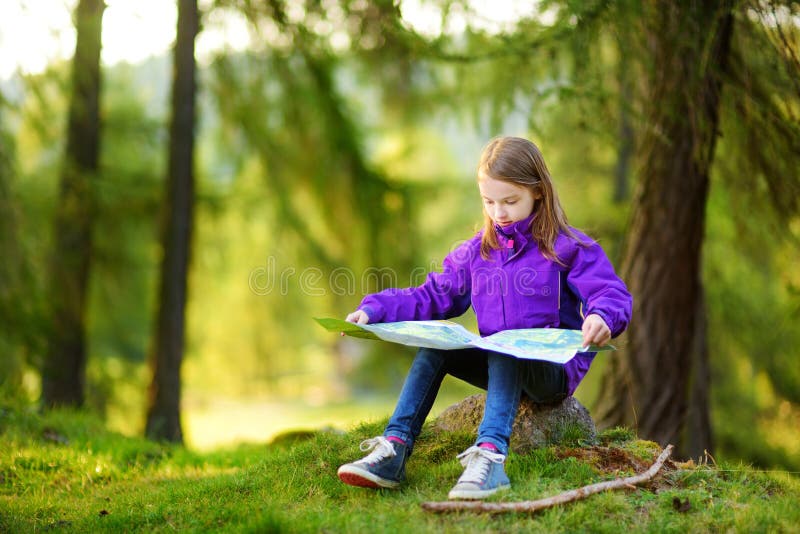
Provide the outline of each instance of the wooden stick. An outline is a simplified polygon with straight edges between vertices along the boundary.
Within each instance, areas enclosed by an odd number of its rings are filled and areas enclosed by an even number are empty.
[[[502,503],[489,503],[478,501],[460,501],[426,502],[421,503],[422,508],[428,511],[440,513],[466,510],[495,513],[516,512],[533,512],[584,498],[604,491],[629,488],[650,480],[656,475],[672,452],[674,445],[668,445],[648,470],[640,474],[625,478],[596,483],[572,490],[550,497],[533,501],[529,501]]]

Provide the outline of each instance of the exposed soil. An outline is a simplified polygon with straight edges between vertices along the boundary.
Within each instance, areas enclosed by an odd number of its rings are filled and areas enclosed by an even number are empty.
[[[613,447],[591,446],[587,447],[557,450],[556,455],[562,459],[572,457],[589,464],[600,472],[620,476],[627,476],[647,470],[655,459],[651,460],[642,460],[626,450]],[[676,467],[671,461],[667,460],[661,470],[672,470]]]

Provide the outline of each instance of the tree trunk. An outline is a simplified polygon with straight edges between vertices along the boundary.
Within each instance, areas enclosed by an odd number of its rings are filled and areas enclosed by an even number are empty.
[[[66,150],[60,182],[60,191],[55,216],[53,257],[50,266],[50,297],[52,305],[52,322],[42,369],[42,401],[45,406],[67,405],[80,406],[84,401],[86,354],[85,340],[86,330],[85,320],[88,282],[92,249],[92,227],[94,204],[92,181],[98,169],[100,129],[99,119],[101,28],[105,5],[103,0],[80,0],[76,9],[76,46],[72,69],[72,92],[69,111]]]
[[[651,2],[644,8],[649,25],[644,32],[648,39],[649,77],[645,97],[649,120],[643,135],[639,156],[642,172],[624,253],[621,272],[636,300],[626,348],[612,360],[603,378],[596,414],[603,426],[622,425],[634,427],[641,436],[666,444],[681,438],[687,422],[693,366],[692,353],[704,355],[705,338],[698,336],[698,329],[704,320],[702,306],[698,306],[698,297],[701,293],[701,254],[710,171],[717,132],[721,77],[729,52],[733,20],[731,3],[707,0],[689,3]],[[708,422],[707,412],[696,420]]]
[[[702,457],[706,451],[711,451],[713,447],[709,408],[710,402],[710,369],[708,357],[707,332],[707,322],[705,314],[705,291],[701,288],[697,296],[697,306],[698,322],[690,354],[691,366],[689,404],[687,418],[687,423],[684,428],[684,432],[679,443],[684,455],[693,458]]]
[[[197,0],[179,0],[176,46],[174,52],[172,107],[167,184],[167,198],[162,237],[163,254],[158,314],[154,344],[150,358],[152,373],[147,414],[146,433],[149,438],[181,443],[183,439],[180,417],[181,382],[180,372],[184,346],[185,318],[185,306],[187,298],[187,274],[189,265],[193,218],[194,175],[193,166],[196,91],[194,45],[199,25]]]

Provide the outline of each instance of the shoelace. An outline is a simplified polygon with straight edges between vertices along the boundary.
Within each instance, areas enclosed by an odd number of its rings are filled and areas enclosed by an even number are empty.
[[[361,460],[361,462],[372,463],[376,463],[381,461],[386,458],[396,456],[396,452],[393,446],[389,440],[382,436],[376,437],[362,441],[359,446],[360,450],[364,452],[371,451],[371,453]]]
[[[459,482],[479,482],[486,479],[491,463],[504,463],[505,456],[477,446],[472,446],[457,456],[465,470],[459,480]]]

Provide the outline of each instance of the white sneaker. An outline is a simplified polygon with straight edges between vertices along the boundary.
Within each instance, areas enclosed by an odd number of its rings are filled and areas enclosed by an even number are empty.
[[[504,471],[504,463],[507,456],[473,445],[457,457],[465,469],[457,483],[448,494],[448,499],[483,499],[499,491],[510,489],[510,482]]]

